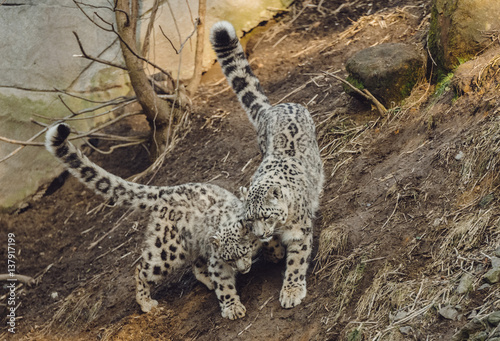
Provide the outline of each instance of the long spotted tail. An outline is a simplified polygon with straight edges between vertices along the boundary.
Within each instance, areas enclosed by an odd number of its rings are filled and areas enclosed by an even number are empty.
[[[49,129],[46,134],[46,140],[45,145],[47,150],[66,166],[70,173],[76,177],[89,188],[107,199],[111,199],[114,204],[137,207],[144,209],[151,208],[154,203],[160,194],[160,190],[158,187],[141,185],[127,181],[108,172],[92,162],[79,150],[72,144],[67,139],[70,133],[70,127],[65,124],[60,124]]]
[[[228,21],[220,21],[213,25],[211,29],[210,40],[218,60],[230,86],[231,86],[249,117],[251,122],[256,126],[258,122],[260,113],[271,106],[267,97],[264,93],[262,89],[259,81],[252,71],[235,31],[233,26]]]

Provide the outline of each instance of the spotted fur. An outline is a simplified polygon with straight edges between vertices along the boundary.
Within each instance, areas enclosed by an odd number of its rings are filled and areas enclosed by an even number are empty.
[[[263,160],[252,178],[249,189],[244,191],[245,220],[249,222],[253,233],[260,238],[267,239],[274,235],[279,235],[287,250],[287,266],[280,296],[281,305],[286,309],[299,305],[306,295],[306,273],[310,259],[312,243],[312,221],[319,205],[319,198],[324,180],[322,163],[316,139],[315,125],[307,109],[301,105],[293,103],[281,104],[272,106],[264,93],[257,77],[253,74],[234,29],[230,23],[224,21],[215,24],[211,31],[211,42],[223,71],[227,79],[257,132],[258,143],[263,156]]]
[[[136,207],[150,212],[150,220],[148,225],[142,259],[137,266],[135,274],[136,284],[136,299],[143,312],[148,312],[158,304],[150,295],[150,282],[156,282],[176,269],[188,263],[192,264],[194,274],[198,280],[215,292],[220,304],[222,316],[231,319],[244,318],[246,310],[237,293],[235,279],[237,273],[245,273],[250,270],[253,257],[261,246],[261,242],[250,233],[242,223],[243,215],[243,207],[241,201],[231,193],[215,185],[193,183],[169,187],[149,186],[129,182],[111,174],[93,163],[67,140],[70,130],[69,126],[61,124],[48,130],[46,138],[46,148],[67,167],[69,171],[89,188],[118,205]],[[276,250],[275,257],[280,257],[278,245],[274,245]]]

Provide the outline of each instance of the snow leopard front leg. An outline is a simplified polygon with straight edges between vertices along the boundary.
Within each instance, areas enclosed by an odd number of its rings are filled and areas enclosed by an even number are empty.
[[[300,304],[305,297],[307,292],[306,285],[306,275],[310,259],[312,248],[312,232],[302,233],[302,237],[300,238],[296,235],[292,238],[289,239],[285,232],[283,239],[286,246],[286,267],[285,276],[280,294],[280,302],[283,308],[292,308]],[[304,230],[311,231],[310,225]]]
[[[193,272],[197,280],[206,285],[209,290],[214,290],[214,284],[211,279],[208,270],[208,266],[207,262],[204,258],[200,257],[194,262],[192,269],[193,267]]]
[[[208,271],[213,284],[215,288],[215,292],[220,305],[222,317],[232,320],[245,317],[246,307],[240,302],[240,298],[237,293],[235,283],[236,273],[230,265],[223,261],[212,256],[208,265]]]

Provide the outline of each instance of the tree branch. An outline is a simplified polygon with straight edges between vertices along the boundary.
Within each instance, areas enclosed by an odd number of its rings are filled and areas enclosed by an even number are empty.
[[[106,65],[118,68],[127,71],[127,68],[124,66],[107,61],[99,58],[88,55],[85,51],[78,35],[74,30],[73,33],[74,34],[80,49],[82,56],[81,57],[100,63]]]
[[[206,0],[199,0],[198,17],[197,36],[194,67],[193,72],[193,76],[188,85],[187,89],[190,95],[193,95],[197,90],[201,80],[203,62],[204,42],[205,30],[206,8]]]
[[[328,72],[324,72],[324,75],[325,74],[336,79],[349,87],[358,94],[369,101],[373,103],[381,115],[382,116],[386,116],[387,114],[387,110],[384,105],[379,102],[367,89],[361,90],[357,88],[349,82],[333,74]]]
[[[150,36],[154,25],[157,13],[159,6],[159,0],[155,0],[151,9],[151,13],[150,17],[146,31],[142,48],[142,56],[146,56],[149,49]]]

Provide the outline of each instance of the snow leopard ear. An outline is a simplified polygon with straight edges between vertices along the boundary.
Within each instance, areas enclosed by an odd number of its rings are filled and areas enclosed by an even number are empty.
[[[274,204],[278,203],[277,202],[277,200],[279,200],[283,198],[283,194],[280,186],[271,186],[268,190],[267,195],[267,199]]]
[[[212,246],[216,248],[219,248],[221,243],[220,238],[217,234],[216,235],[209,237],[209,241]]]
[[[240,200],[242,200],[243,201],[247,199],[248,193],[248,188],[243,186],[242,185],[239,189],[240,195]]]

